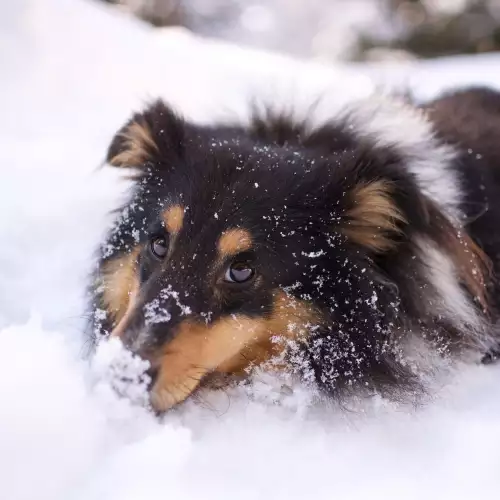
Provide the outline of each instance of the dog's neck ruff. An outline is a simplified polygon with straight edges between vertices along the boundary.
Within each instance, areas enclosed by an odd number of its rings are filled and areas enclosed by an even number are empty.
[[[436,137],[433,124],[425,111],[416,107],[402,97],[384,94],[375,94],[369,97],[343,105],[317,106],[314,122],[318,128],[327,123],[337,125],[356,139],[369,141],[373,146],[392,150],[404,159],[404,166],[414,177],[420,189],[440,210],[459,232],[464,231],[463,224],[464,216],[461,210],[463,195],[458,174],[453,164],[459,154],[454,147],[441,141]],[[460,330],[467,330],[472,344],[485,344],[485,328],[483,319],[461,285],[457,269],[449,255],[432,241],[426,238],[419,238],[413,243],[425,267],[424,272],[437,293],[437,302],[430,309],[437,308],[442,317],[446,318]]]

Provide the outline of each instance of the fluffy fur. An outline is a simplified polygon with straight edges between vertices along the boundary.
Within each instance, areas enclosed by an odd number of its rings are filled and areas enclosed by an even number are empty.
[[[420,386],[413,348],[420,343],[444,356],[458,356],[465,351],[485,352],[495,346],[499,298],[495,276],[499,273],[500,232],[497,228],[500,212],[500,95],[492,90],[477,88],[450,93],[421,106],[400,98],[376,96],[335,111],[322,110],[327,119],[312,127],[310,117],[295,121],[285,114],[261,113],[247,125],[198,126],[182,119],[163,102],[157,100],[123,126],[109,146],[108,164],[134,173],[135,185],[126,204],[117,211],[116,223],[103,246],[93,287],[93,336],[118,335],[129,348],[151,362],[151,402],[161,412],[182,401],[214,374],[242,375],[259,365],[296,372],[334,398],[353,390],[392,392]]]

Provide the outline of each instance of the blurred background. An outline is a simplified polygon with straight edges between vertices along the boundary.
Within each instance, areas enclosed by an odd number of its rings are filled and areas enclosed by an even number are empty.
[[[113,4],[116,8],[128,11],[158,28],[170,26],[182,26],[195,33],[251,46],[279,51],[299,57],[325,61],[357,61],[402,60],[490,52],[500,49],[500,0],[95,0]]]

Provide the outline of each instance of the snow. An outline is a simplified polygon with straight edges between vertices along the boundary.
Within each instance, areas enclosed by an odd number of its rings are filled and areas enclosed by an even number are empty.
[[[251,387],[206,395],[205,401],[192,401],[160,421],[136,403],[141,400],[141,366],[122,355],[119,345],[108,344],[91,364],[81,356],[87,350],[82,332],[85,321],[84,290],[92,254],[109,221],[108,212],[121,197],[126,185],[112,169],[98,169],[109,139],[131,110],[152,96],[163,95],[194,119],[205,121],[217,116],[244,115],[245,104],[254,92],[298,104],[327,89],[342,98],[363,97],[377,85],[409,84],[418,96],[429,97],[444,86],[472,83],[500,84],[500,59],[498,55],[397,66],[347,66],[332,68],[198,39],[180,30],[157,32],[104,6],[81,0],[21,0],[5,3],[0,21],[0,111],[0,162],[2,173],[0,188],[0,447],[0,497],[7,500],[218,499],[298,499],[435,498],[448,499],[495,497],[500,487],[500,367],[466,366],[436,383],[436,394],[420,407],[397,405],[377,398],[353,402],[349,409],[313,403],[313,394],[297,385],[292,393],[262,372]],[[120,388],[130,399],[116,396],[110,361],[122,359],[121,368],[140,385]]]

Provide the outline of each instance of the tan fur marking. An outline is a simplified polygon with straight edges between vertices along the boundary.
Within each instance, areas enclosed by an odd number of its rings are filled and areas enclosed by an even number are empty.
[[[103,300],[106,310],[112,317],[116,323],[120,322],[129,308],[131,296],[135,294],[138,287],[138,280],[136,271],[137,263],[137,257],[140,251],[137,246],[132,252],[109,261],[104,264],[102,273],[104,290],[103,293]]]
[[[491,278],[492,270],[491,263],[486,255],[478,245],[467,235],[462,238],[463,242],[461,251],[457,252],[454,258],[460,274],[471,294],[476,297],[484,312],[489,314],[489,299],[486,286],[486,280]]]
[[[218,242],[218,249],[220,254],[225,257],[235,255],[244,251],[250,250],[252,243],[252,238],[248,231],[241,229],[230,229],[223,233]]]
[[[166,227],[170,234],[177,234],[181,231],[185,212],[184,208],[178,205],[174,205],[165,210],[163,214],[163,219]]]
[[[135,121],[126,128],[126,130],[120,134],[125,139],[123,150],[108,161],[112,166],[140,166],[149,160],[154,153],[158,151],[158,147],[153,139],[151,131],[147,123]]]
[[[375,252],[384,252],[394,247],[395,243],[391,236],[400,232],[397,222],[405,222],[404,217],[391,198],[392,185],[386,181],[380,180],[356,187],[351,194],[353,205],[347,212],[348,222],[342,226],[343,233],[351,240]]]
[[[489,299],[487,291],[487,281],[491,278],[492,270],[490,261],[479,246],[464,232],[458,235],[455,229],[450,223],[448,227],[443,227],[442,237],[444,245],[448,250],[457,270],[459,277],[466,287],[471,295],[477,299],[484,313],[489,313]]]
[[[164,411],[187,398],[199,384],[204,376],[212,372],[239,374],[244,373],[246,368],[264,363],[277,356],[284,350],[287,340],[305,338],[308,333],[308,326],[318,324],[320,316],[309,304],[287,296],[279,290],[276,294],[271,318],[251,318],[241,315],[226,317],[209,326],[193,322],[188,320],[181,324],[174,339],[166,345],[164,352],[158,362],[160,372],[151,394],[151,401],[156,410]],[[278,370],[284,365],[275,365]],[[274,339],[279,336],[283,341]]]
[[[492,276],[492,265],[490,260],[482,250],[472,239],[468,234],[465,228],[458,229],[442,212],[435,202],[427,199],[426,204],[429,224],[433,225],[439,237],[438,241],[442,248],[446,250],[454,263],[458,277],[468,290],[471,295],[476,298],[484,313],[489,314],[489,300],[487,286]]]
[[[124,313],[118,321],[115,327],[110,335],[114,337],[121,337],[126,330],[129,326],[130,318],[132,317],[134,310],[139,289],[138,282],[137,285],[132,288],[129,295],[129,301]]]

